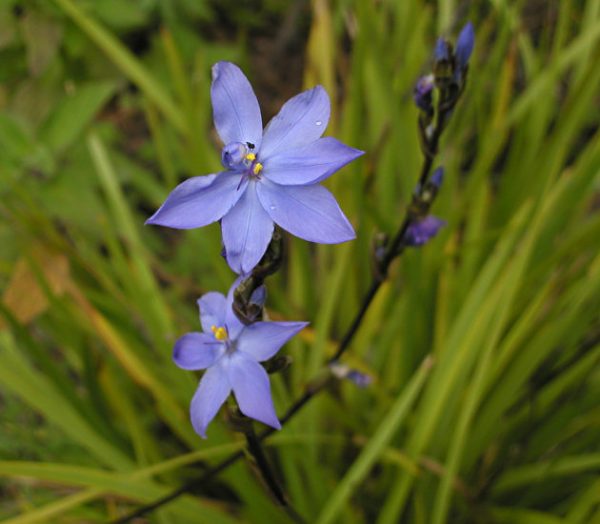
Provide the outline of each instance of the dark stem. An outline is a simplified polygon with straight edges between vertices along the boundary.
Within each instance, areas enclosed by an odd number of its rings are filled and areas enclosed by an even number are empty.
[[[283,507],[290,517],[296,522],[303,524],[304,520],[293,507],[289,505],[288,501],[274,474],[261,444],[261,439],[256,434],[251,420],[249,420],[248,428],[244,433],[246,439],[248,452],[252,455],[262,478],[271,493],[279,505]]]
[[[251,454],[255,461],[261,476],[268,488],[280,506],[287,506],[288,503],[282,489],[276,479],[264,451],[251,423],[249,428],[244,434],[246,439],[248,452]]]
[[[348,348],[376,294],[382,284],[387,278],[389,268],[394,259],[403,253],[405,247],[403,243],[406,232],[411,223],[415,218],[415,209],[418,205],[430,173],[437,152],[440,137],[445,127],[447,114],[456,103],[457,97],[450,104],[442,100],[438,103],[437,117],[435,127],[424,151],[424,160],[419,177],[418,190],[406,212],[404,219],[392,240],[389,242],[376,270],[371,284],[362,302],[359,310],[338,345],[336,352],[326,363],[330,364],[339,359]],[[183,485],[170,494],[115,521],[111,524],[123,524],[154,510],[188,492],[199,487],[244,456],[243,452],[237,452],[205,472],[202,476]],[[281,419],[282,427],[298,412],[316,395],[328,386],[333,377],[329,376],[325,379],[309,385],[303,395],[292,405]],[[274,428],[267,428],[258,435],[254,435],[256,445],[261,442],[276,431]],[[260,453],[264,454],[259,445]]]
[[[242,451],[238,451],[212,468],[208,469],[202,476],[184,484],[169,494],[147,505],[141,507],[125,516],[111,522],[111,524],[125,524],[138,517],[140,517],[165,505],[183,495],[203,485],[209,481],[215,476],[232,465],[245,455]]]

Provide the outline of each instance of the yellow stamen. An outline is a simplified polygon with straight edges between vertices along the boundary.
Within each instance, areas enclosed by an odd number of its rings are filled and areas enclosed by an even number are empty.
[[[253,161],[256,159],[256,154],[252,153],[248,153],[245,157],[246,160]]]
[[[210,327],[216,339],[220,341],[224,341],[227,340],[228,336],[227,331],[225,327],[218,327],[214,325]]]
[[[258,175],[262,170],[263,169],[263,165],[261,163],[257,162],[254,166],[253,169],[253,173],[254,175]]]

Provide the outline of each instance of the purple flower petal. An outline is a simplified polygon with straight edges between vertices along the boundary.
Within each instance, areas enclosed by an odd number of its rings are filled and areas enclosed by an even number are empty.
[[[226,314],[227,302],[225,297],[223,294],[216,292],[210,292],[205,294],[197,300],[197,302],[200,312],[200,319],[203,331],[210,335],[212,326],[222,327],[225,326],[226,320]]]
[[[330,104],[328,95],[321,85],[303,92],[287,101],[276,116],[271,120],[265,129],[259,156],[262,162],[286,150],[307,145],[321,137],[328,123],[330,114]]]
[[[273,231],[273,222],[260,203],[256,194],[256,182],[250,182],[243,196],[222,220],[222,232],[227,261],[233,271],[239,274],[248,274],[260,260],[264,254],[271,239]]]
[[[188,229],[205,226],[222,218],[240,198],[246,188],[247,182],[243,181],[240,187],[240,182],[242,174],[223,172],[217,175],[200,176],[191,178],[178,185],[170,194],[154,215],[147,220],[145,224],[155,224],[180,229]]]
[[[237,346],[238,350],[250,355],[256,360],[261,362],[270,358],[275,355],[286,342],[305,327],[309,324],[306,322],[256,322],[246,327],[239,337]]]
[[[251,357],[237,351],[229,358],[225,368],[236,399],[242,413],[267,425],[280,430],[281,426],[277,418],[271,396],[269,378],[264,368]]]
[[[191,420],[193,426],[195,430],[201,437],[206,438],[206,429],[230,393],[231,389],[227,375],[221,366],[216,366],[208,369],[203,376],[191,402],[190,410]]]
[[[284,229],[297,236],[308,241],[327,244],[345,242],[356,237],[352,226],[339,207],[335,199],[327,189],[319,185],[299,186],[285,186],[273,183],[263,178],[257,189],[258,197],[264,208],[274,221]]]
[[[213,366],[225,350],[224,344],[217,342],[213,336],[206,333],[191,332],[180,337],[175,344],[173,352],[173,360],[178,367],[188,370],[200,370]]]
[[[239,67],[229,62],[219,62],[212,67],[211,97],[213,109],[213,117],[216,129],[222,141],[226,145],[232,142],[251,143],[258,149],[262,138],[262,120],[259,105],[250,83],[242,72]]]
[[[320,182],[353,160],[361,156],[365,152],[350,147],[331,137],[326,137],[318,139],[304,147],[281,151],[266,162],[264,168],[263,175],[276,183],[286,185],[300,185]]]

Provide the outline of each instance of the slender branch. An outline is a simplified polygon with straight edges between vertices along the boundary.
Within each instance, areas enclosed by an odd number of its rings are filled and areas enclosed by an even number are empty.
[[[141,507],[125,516],[111,522],[111,524],[124,524],[155,510],[163,506],[196,488],[200,487],[243,457],[245,452],[239,450],[212,468],[208,469],[202,476],[184,484],[164,497],[160,498],[149,504]]]

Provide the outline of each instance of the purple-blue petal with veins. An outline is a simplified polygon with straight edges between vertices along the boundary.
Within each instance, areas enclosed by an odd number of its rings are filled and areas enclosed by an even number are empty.
[[[242,352],[238,351],[224,359],[224,365],[237,402],[243,414],[279,430],[281,426],[276,415],[271,395],[269,379],[265,369],[251,357]]]
[[[169,195],[160,208],[147,220],[146,224],[160,225],[178,229],[189,229],[205,226],[220,219],[232,208],[242,195],[246,188],[247,181],[242,179],[242,174],[227,172],[223,172],[217,175],[200,176],[191,178],[178,185]]]
[[[274,356],[287,341],[308,325],[308,322],[255,322],[244,329],[238,340],[237,349],[249,355],[259,362],[264,361]]]
[[[237,203],[223,218],[221,222],[223,239],[226,251],[226,259],[232,270],[239,274],[247,274],[253,269],[263,256],[270,242],[274,228],[272,220],[260,203],[256,194],[256,182],[251,181],[242,197]]]
[[[320,185],[294,186],[286,186],[273,183],[263,177],[257,188],[258,197],[261,203],[274,222],[292,234],[308,241],[329,244],[341,243],[355,238],[354,229],[339,207],[334,197],[327,189]]]
[[[250,142],[258,149],[262,139],[262,121],[260,109],[257,99],[249,82],[238,66],[229,62],[217,62],[212,69],[211,97],[213,109],[213,120],[219,136],[225,145],[235,142],[245,143]]]
[[[282,151],[265,161],[262,175],[274,182],[284,185],[304,185],[322,181],[353,160],[364,154],[364,152],[348,146],[332,137],[323,137],[301,148],[287,149]]]
[[[198,299],[197,303],[200,313],[200,321],[204,332],[210,334],[212,333],[212,326],[222,327],[225,326],[226,318],[226,313],[227,303],[226,298],[223,294],[216,292],[208,292]]]
[[[231,390],[228,377],[221,365],[217,365],[208,369],[204,374],[196,391],[191,402],[190,411],[191,420],[195,431],[203,438],[206,438],[206,428],[227,398]]]
[[[173,360],[178,367],[188,370],[199,370],[208,368],[214,365],[217,360],[221,357],[225,350],[225,346],[222,342],[216,341],[214,337],[206,333],[192,332],[184,335],[176,341],[173,352]]]
[[[287,150],[307,145],[321,137],[327,126],[330,115],[330,104],[328,95],[322,86],[317,86],[312,89],[303,92],[287,101],[282,107],[280,111],[269,123],[264,131],[263,140],[259,155],[260,160],[264,163],[270,158]]]

